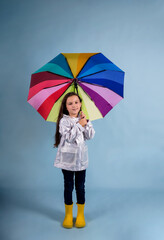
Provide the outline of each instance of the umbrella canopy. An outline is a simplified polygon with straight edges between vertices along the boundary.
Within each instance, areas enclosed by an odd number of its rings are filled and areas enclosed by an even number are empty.
[[[27,102],[31,104],[46,121],[56,122],[58,117],[60,105],[64,96],[69,92],[76,92],[82,99],[82,109],[87,119],[94,120],[105,117],[106,114],[119,102],[123,99],[124,72],[101,53],[61,53],[31,75],[31,82]]]

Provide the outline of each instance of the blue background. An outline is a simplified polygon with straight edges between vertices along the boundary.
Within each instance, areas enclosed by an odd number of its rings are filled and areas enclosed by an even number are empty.
[[[164,209],[164,137],[164,119],[163,104],[164,100],[163,89],[164,37],[163,25],[164,17],[164,4],[162,0],[126,1],[85,0],[81,1],[69,0],[54,1],[32,0],[26,1],[18,0],[14,1],[0,1],[1,49],[0,93],[1,105],[1,136],[0,143],[1,149],[0,185],[1,217],[1,239],[6,240],[46,239],[48,240],[66,237],[71,240],[73,236],[79,239],[131,239],[164,239],[163,225],[164,217],[162,213]],[[87,170],[86,189],[86,208],[85,208],[87,227],[83,229],[74,228],[68,231],[61,226],[64,217],[63,178],[61,171],[53,166],[57,150],[53,148],[55,129],[55,124],[44,120],[27,102],[31,74],[61,52],[101,52],[125,72],[125,80],[124,99],[103,119],[92,121],[96,132],[95,138],[87,143],[89,147],[89,166]],[[77,198],[74,191],[74,204]],[[76,205],[73,212],[76,218]]]

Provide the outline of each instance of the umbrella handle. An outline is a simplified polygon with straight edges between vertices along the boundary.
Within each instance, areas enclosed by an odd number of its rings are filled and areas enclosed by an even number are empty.
[[[77,78],[72,79],[74,80],[75,89],[76,89],[78,96],[79,94],[78,93],[78,89]]]

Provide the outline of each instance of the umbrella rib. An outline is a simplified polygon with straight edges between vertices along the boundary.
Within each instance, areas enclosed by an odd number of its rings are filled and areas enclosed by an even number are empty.
[[[62,54],[64,57],[66,61],[71,73],[73,77],[74,79],[74,77],[69,64],[66,57]]]
[[[101,114],[102,114],[98,107],[96,105],[94,101],[88,94],[81,86],[79,86],[83,91],[89,98],[94,104],[95,106]],[[99,95],[98,92],[97,94]]]
[[[110,91],[114,92],[113,90],[107,87],[103,86],[99,84],[91,83],[86,82],[82,81],[84,82],[80,81],[79,82],[83,83],[87,83],[87,84],[96,86],[107,89],[112,90]],[[120,97],[121,95],[117,93],[115,91],[115,94],[118,94]],[[124,86],[122,84],[118,83],[119,84],[122,86]]]
[[[77,76],[78,78],[78,76],[83,69],[84,67],[90,59],[92,56],[93,58],[93,55],[89,57],[79,72]],[[101,54],[99,53],[101,52],[97,53],[94,55],[94,56],[98,54]]]
[[[56,102],[59,101],[60,97],[61,98],[71,85],[71,83],[68,87],[63,93],[56,101]]]
[[[90,96],[88,94],[78,83],[79,87],[80,88],[81,88],[90,99],[90,100],[94,102]],[[95,104],[96,103],[94,103],[94,104]]]
[[[90,100],[94,102],[92,99],[84,89],[77,83],[77,84],[79,87],[80,88],[83,90],[90,99]],[[68,87],[59,98],[58,98],[56,102],[62,97],[63,94],[64,96],[64,94],[71,85],[69,86]],[[72,82],[72,84],[73,84],[73,83]]]
[[[98,73],[106,71],[106,69],[104,70],[102,70],[95,73],[89,74],[79,78],[77,79],[82,79],[86,77],[94,75]]]
[[[86,83],[92,85],[93,85],[104,88],[108,89],[110,89],[106,87],[99,84],[92,83],[83,81],[78,81],[82,83]],[[111,79],[111,81],[112,81],[112,80]],[[119,83],[118,82],[118,84],[119,84]],[[121,85],[121,84],[120,83],[120,85]]]
[[[86,77],[94,75],[98,73],[100,73],[108,70],[106,69],[102,70],[91,74],[86,75],[82,77],[78,78],[79,79],[77,80],[82,79]],[[111,71],[119,72],[121,71],[113,70]]]
[[[63,83],[53,86],[54,87],[56,87],[61,85],[68,84],[73,81],[71,80],[68,82]],[[49,87],[42,88],[45,89],[51,88],[53,87],[51,86]]]
[[[63,77],[68,79],[72,79],[66,76],[55,73],[56,72],[44,71],[46,72],[50,72],[48,73],[54,74],[58,76]],[[71,73],[72,73],[72,72],[71,71]]]

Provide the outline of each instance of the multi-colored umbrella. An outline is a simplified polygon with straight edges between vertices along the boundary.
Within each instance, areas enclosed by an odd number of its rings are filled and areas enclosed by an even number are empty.
[[[60,54],[42,67],[31,75],[31,82],[27,102],[31,104],[46,121],[56,122],[63,97],[69,92],[77,92],[82,99],[82,109],[87,119],[93,120],[102,118],[119,102],[123,99],[124,72],[101,53],[60,53]]]

